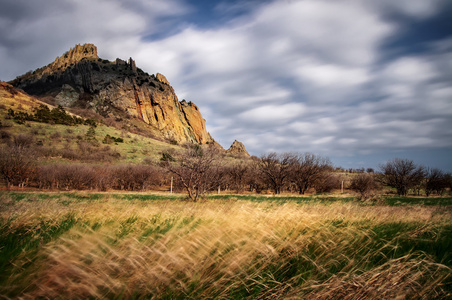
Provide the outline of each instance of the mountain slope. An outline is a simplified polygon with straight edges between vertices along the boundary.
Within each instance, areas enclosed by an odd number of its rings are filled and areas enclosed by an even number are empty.
[[[151,131],[160,133],[163,138],[181,143],[186,142],[191,142],[204,144],[214,142],[210,135],[206,132],[205,122],[197,106],[191,102],[179,101],[173,89],[166,78],[162,74],[150,75],[137,68],[132,58],[127,61],[117,59],[113,62],[99,58],[97,54],[97,46],[90,44],[76,45],[76,46],[61,56],[56,58],[54,62],[46,66],[18,77],[10,83],[31,95],[38,96],[67,107],[79,107],[92,110],[107,118],[112,118],[120,121],[133,119],[141,121],[141,126]]]

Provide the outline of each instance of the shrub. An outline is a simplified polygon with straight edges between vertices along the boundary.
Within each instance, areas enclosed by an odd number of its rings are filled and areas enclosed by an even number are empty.
[[[327,193],[332,191],[340,186],[340,182],[339,177],[333,174],[328,173],[324,173],[322,176],[317,179],[313,185],[314,189],[315,189],[316,193]]]
[[[173,151],[170,149],[162,152],[162,157],[161,155],[160,161],[165,162],[174,162],[175,160],[174,155],[174,151]]]
[[[5,140],[9,140],[11,137],[11,135],[8,131],[0,130],[0,139]]]
[[[85,139],[90,140],[94,140],[95,138],[96,133],[95,132],[95,128],[94,126],[90,126],[87,131],[85,135]]]
[[[51,139],[53,140],[57,140],[61,138],[61,134],[57,131],[57,132],[52,133],[50,136]]]
[[[20,151],[23,149],[30,148],[30,146],[34,144],[34,138],[32,135],[24,134],[20,134],[15,136],[14,135],[11,146],[16,150]]]
[[[350,189],[351,189],[356,192],[359,193],[361,199],[363,200],[368,199],[371,195],[372,191],[374,191],[376,187],[376,183],[374,179],[374,176],[370,174],[360,174],[358,175],[353,177],[352,181],[351,182]]]
[[[15,185],[23,187],[28,183],[29,179],[33,177],[35,170],[35,163],[33,158],[31,154],[26,147],[20,146],[16,147],[14,143],[11,147],[6,147],[0,148],[0,176],[4,179],[5,183],[8,188]]]

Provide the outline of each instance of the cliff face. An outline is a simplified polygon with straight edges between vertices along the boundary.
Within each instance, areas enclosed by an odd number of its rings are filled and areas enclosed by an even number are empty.
[[[132,58],[127,61],[117,59],[113,62],[99,58],[97,54],[97,47],[91,44],[77,45],[77,46],[59,57],[52,63],[31,73],[28,73],[13,80],[11,84],[33,95],[53,98],[57,104],[69,107],[81,107],[91,109],[106,117],[136,118],[159,130],[163,137],[180,142],[188,142],[205,143],[213,141],[205,127],[205,121],[194,103],[184,101],[180,102],[168,81],[162,74],[150,75],[137,68]]]

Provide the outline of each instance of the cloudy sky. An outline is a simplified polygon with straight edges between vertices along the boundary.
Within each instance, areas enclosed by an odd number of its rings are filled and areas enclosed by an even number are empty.
[[[109,59],[133,57],[140,68],[149,73],[162,73],[168,78],[180,99],[190,100],[198,105],[214,138],[227,149],[235,139],[243,142],[251,154],[258,156],[269,151],[286,152],[310,152],[330,157],[335,165],[347,168],[374,167],[395,157],[408,158],[425,165],[452,171],[452,18],[452,0],[442,0],[238,0],[0,0],[0,80],[10,80],[23,73],[47,64],[79,42],[97,44],[99,57]]]

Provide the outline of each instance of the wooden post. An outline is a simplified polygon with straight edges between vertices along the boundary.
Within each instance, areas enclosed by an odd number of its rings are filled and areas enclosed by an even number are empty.
[[[172,194],[173,190],[173,177],[171,177],[171,181],[170,194]]]
[[[344,182],[342,179],[341,186],[341,193],[343,193],[343,190]]]

